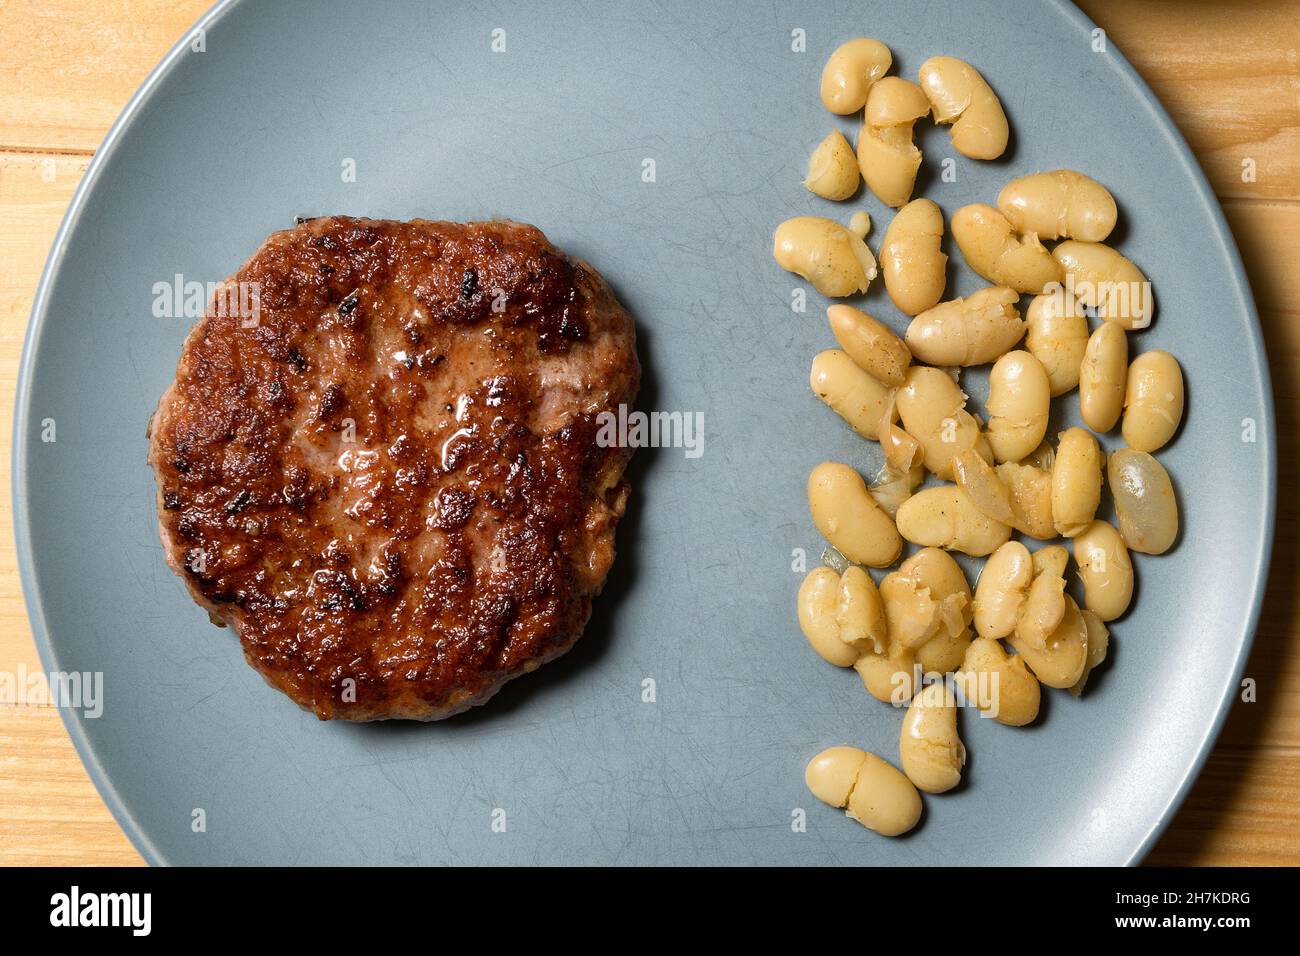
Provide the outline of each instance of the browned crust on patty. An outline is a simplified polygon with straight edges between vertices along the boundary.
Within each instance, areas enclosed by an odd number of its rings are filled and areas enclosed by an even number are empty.
[[[215,301],[185,342],[175,379],[151,421],[149,462],[156,471],[161,532],[168,561],[215,620],[234,627],[248,660],[270,683],[323,719],[442,718],[486,701],[506,681],[566,652],[581,634],[613,559],[614,532],[629,490],[622,476],[630,451],[597,443],[598,415],[634,401],[640,374],[633,323],[597,271],[557,251],[536,228],[516,223],[393,222],[330,216],[273,235],[227,283],[229,303],[239,282],[259,290],[257,323]]]

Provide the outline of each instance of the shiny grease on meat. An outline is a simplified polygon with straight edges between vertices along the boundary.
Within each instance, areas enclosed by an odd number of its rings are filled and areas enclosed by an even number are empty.
[[[565,652],[581,634],[613,559],[614,531],[628,496],[623,474],[631,450],[599,446],[597,415],[633,401],[640,381],[633,323],[597,271],[557,251],[536,228],[516,223],[396,222],[329,217],[272,235],[232,279],[259,289],[257,322],[212,308],[185,342],[174,384],[163,397],[151,425],[150,461],[157,475],[161,531],[169,562],[215,619],[235,627],[249,662],[273,685],[324,719],[441,718],[483,702],[506,681]]]

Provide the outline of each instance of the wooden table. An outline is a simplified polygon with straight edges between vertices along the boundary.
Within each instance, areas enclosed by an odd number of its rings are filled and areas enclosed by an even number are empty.
[[[1291,481],[1300,465],[1300,239],[1300,39],[1294,3],[1282,0],[1214,4],[1195,0],[1141,0],[1120,5],[1091,0],[1081,4],[1150,83],[1190,143],[1225,209],[1250,274],[1266,337],[1278,411],[1280,473]],[[8,0],[0,5],[0,267],[0,550],[0,671],[40,668],[20,592],[9,509],[11,401],[30,306],[44,260],[72,192],[112,121],[146,74],[209,4],[206,0]],[[1262,622],[1246,673],[1258,681],[1258,703],[1237,704],[1202,776],[1149,861],[1172,864],[1300,864],[1300,605],[1300,495],[1280,494],[1274,562]],[[0,705],[0,864],[132,864],[141,860],[99,799],[53,708]],[[1256,181],[1243,182],[1243,162],[1254,160]]]

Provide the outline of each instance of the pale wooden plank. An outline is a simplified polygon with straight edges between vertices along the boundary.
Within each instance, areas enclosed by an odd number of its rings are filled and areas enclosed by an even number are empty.
[[[0,153],[0,393],[7,397],[0,405],[0,495],[6,506],[0,508],[0,669],[39,666],[21,596],[14,545],[12,513],[9,507],[13,405],[10,399],[16,388],[16,377],[31,304],[44,262],[68,202],[88,163],[88,157]]]
[[[0,147],[90,152],[97,148],[109,126],[151,69],[211,4],[204,0],[5,0],[0,18],[0,97]]]
[[[1287,524],[1280,523],[1275,548],[1276,559],[1271,572],[1259,629],[1243,675],[1255,682],[1255,701],[1243,701],[1239,695],[1233,704],[1218,745],[1224,748],[1281,747],[1300,750],[1300,629],[1297,625],[1296,595],[1300,592],[1300,576],[1293,561],[1285,557],[1296,553],[1298,520],[1293,506],[1280,494],[1278,507]]]
[[[1276,405],[1279,483],[1273,561],[1256,641],[1244,673],[1257,682],[1257,702],[1235,704],[1221,738],[1221,746],[1269,746],[1300,747],[1300,597],[1300,566],[1294,558],[1300,551],[1300,501],[1288,491],[1288,478],[1300,470],[1300,311],[1300,247],[1294,238],[1300,234],[1300,204],[1228,201],[1224,208],[1243,258],[1260,311]]]
[[[48,707],[21,707],[0,705],[0,864],[13,866],[32,865],[139,865],[143,862],[108,812],[77,757],[57,711]]]
[[[1300,324],[1300,237],[1300,204],[1288,202],[1249,202],[1228,200],[1223,203],[1224,212],[1237,244],[1259,308],[1265,331],[1271,346],[1275,345],[1293,354],[1298,341],[1294,336]],[[1275,385],[1290,389],[1292,381],[1278,381]]]
[[[1151,865],[1252,866],[1295,866],[1300,864],[1300,751],[1265,748],[1249,750],[1222,746],[1215,750],[1177,817],[1145,862]]]
[[[1176,122],[1220,197],[1300,199],[1300,56],[1297,51],[1296,9],[1285,0],[1237,0],[1231,3],[1190,3],[1185,0],[1155,0],[1118,4],[1104,0],[1080,0],[1079,7],[1100,26],[1145,79]],[[1242,161],[1253,158],[1257,177],[1254,183],[1242,182]]]

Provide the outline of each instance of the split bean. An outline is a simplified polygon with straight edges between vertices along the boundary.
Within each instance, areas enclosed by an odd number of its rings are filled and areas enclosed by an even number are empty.
[[[998,475],[993,466],[971,448],[960,453],[953,458],[953,466],[956,483],[982,513],[996,521],[1013,526],[1016,520],[1010,490]]]
[[[857,142],[857,160],[860,173],[871,192],[886,205],[897,208],[907,203],[911,197],[922,156],[913,139],[914,122],[928,113],[929,104],[923,92],[916,85],[897,77],[885,77],[873,85],[866,101],[864,120]]]
[[[913,651],[921,647],[941,633],[957,637],[968,629],[972,616],[972,595],[962,570],[949,554],[936,548],[924,548],[903,562],[899,569],[886,576],[879,587],[890,641],[901,650]]]
[[[967,649],[959,679],[965,698],[986,714],[1001,723],[1011,726],[1024,726],[1036,719],[1041,705],[1041,692],[1040,683],[1019,655],[1008,655],[999,641],[980,636]]]
[[[1018,541],[1007,541],[988,557],[980,574],[974,594],[973,615],[975,629],[981,638],[998,639],[1007,637],[1013,632],[1024,605],[1033,577],[1032,558],[1027,548]]]
[[[853,148],[839,130],[833,130],[821,142],[810,156],[804,186],[815,194],[831,200],[846,200],[856,192],[860,181],[860,174],[857,159]]]
[[[1010,349],[1024,336],[1025,326],[1017,310],[1018,294],[1011,288],[996,286],[980,290],[969,296],[943,302],[917,315],[906,330],[905,340],[916,358],[935,366],[969,366],[991,363]]]
[[[1010,222],[997,210],[985,204],[974,204],[960,208],[953,214],[951,224],[952,234],[968,264],[979,275],[999,286],[1008,286],[1019,292],[1040,294],[1062,279],[1062,267],[1033,233],[1018,237]]]
[[[1081,695],[1093,670],[1103,662],[1107,656],[1109,644],[1109,630],[1099,616],[1088,610],[1082,610],[1081,614],[1084,620],[1087,632],[1088,649],[1085,667],[1078,681],[1068,689],[1075,698]]]
[[[978,510],[965,492],[955,485],[942,485],[922,490],[908,499],[899,509],[896,517],[898,532],[907,540],[924,547],[936,547],[964,552],[973,556],[985,556],[1009,539],[1011,526],[993,520]]]
[[[1046,540],[1056,537],[1052,508],[1052,474],[1050,469],[1024,463],[1005,462],[996,466],[995,470],[1011,492],[1013,510],[1017,520],[1013,526],[1022,533],[1040,540]]]
[[[800,216],[785,221],[775,230],[773,256],[781,267],[804,278],[821,294],[831,297],[842,297],[866,291],[877,273],[875,259],[861,235],[828,218],[815,216]]]
[[[952,459],[963,450],[973,448],[987,460],[992,461],[992,453],[978,420],[965,409],[967,397],[950,375],[940,369],[914,365],[908,369],[904,383],[899,389],[895,400],[905,431],[919,442],[923,450],[924,467],[941,479],[950,480],[954,477]]]
[[[827,567],[814,569],[805,578],[798,595],[798,613],[801,629],[816,652],[824,659],[835,666],[846,667],[853,665],[861,654],[870,651],[883,654],[886,646],[886,627],[883,603],[875,584],[864,570],[851,564],[842,575]]]
[[[876,479],[868,488],[870,494],[891,519],[895,517],[898,509],[924,480],[925,474],[923,466],[917,465],[909,469],[896,469],[886,463]]]
[[[1056,688],[1069,688],[1078,682],[1086,666],[1088,652],[1086,623],[1077,605],[1070,596],[1065,596],[1065,612],[1059,625],[1047,639],[1044,647],[1040,648],[1016,635],[1009,642],[1042,684]]]
[[[1066,604],[1064,571],[1068,560],[1068,553],[1062,546],[1054,545],[1035,552],[1032,560],[1034,575],[1014,631],[1016,638],[1036,648],[1045,648],[1047,640],[1060,624],[1065,614]]]
[[[922,688],[914,698],[903,721],[899,741],[900,760],[904,773],[918,789],[932,793],[943,793],[958,785],[966,759],[966,750],[958,734],[956,697],[952,690],[942,683],[934,683]]]
[[[1102,241],[1111,233],[1117,221],[1117,208],[1114,198],[1104,186],[1087,176],[1074,170],[1061,169],[1024,176],[1008,182],[999,195],[997,205],[1019,233],[1036,233],[1040,239],[1070,238],[1087,241]]]
[[[919,69],[919,82],[931,104],[935,122],[941,124],[952,124],[951,139],[953,147],[965,156],[985,160],[997,159],[1005,151],[1009,137],[1008,122],[999,99],[982,75],[971,65],[959,59],[946,56],[936,56],[925,61]]]

